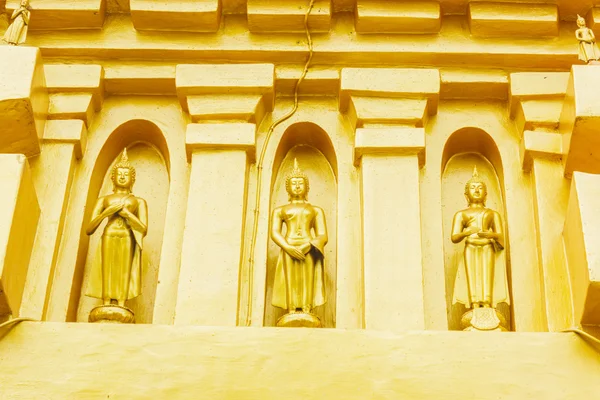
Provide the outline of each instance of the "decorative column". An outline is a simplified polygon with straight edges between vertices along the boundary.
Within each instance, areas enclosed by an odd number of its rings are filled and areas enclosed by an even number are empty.
[[[348,69],[342,70],[340,107],[357,127],[355,139],[355,162],[360,169],[362,189],[363,257],[364,283],[364,324],[367,329],[417,330],[425,328],[420,201],[420,169],[425,163],[425,131],[423,127],[428,116],[436,113],[440,86],[439,70],[389,69]]]
[[[85,150],[87,130],[83,121],[79,120],[58,120],[47,122],[42,148],[42,154],[30,161],[34,185],[38,194],[41,210],[39,225],[35,239],[24,295],[24,299],[21,309],[21,315],[40,320],[44,317],[45,309],[52,285],[58,250],[63,230],[63,226],[76,160],[81,159]]]
[[[600,325],[600,254],[597,249],[600,242],[600,204],[598,200],[600,195],[600,175],[575,172],[572,181],[567,214],[563,232],[565,250],[567,258],[573,298],[574,318],[574,325]]]
[[[21,315],[20,310],[40,213],[40,209],[27,157],[38,155],[40,151],[40,138],[44,136],[48,106],[48,96],[45,77],[39,49],[30,47],[1,46],[0,51],[0,153],[21,153],[19,154],[0,154],[0,185],[3,193],[0,213],[0,320],[10,315],[16,317]]]
[[[555,222],[564,220],[566,211],[569,192],[569,181],[564,178],[562,162],[562,137],[558,131],[559,121],[569,74],[560,72],[558,73],[514,73],[510,75],[510,104],[511,116],[515,121],[518,131],[521,135],[520,152],[523,170],[531,174],[532,191],[537,236],[536,237],[540,274],[540,282],[544,305],[547,329],[551,331],[559,331],[572,326],[572,304],[568,280],[568,273],[562,243],[562,225]],[[527,318],[531,318],[531,313],[526,310],[521,310],[522,305],[515,304],[514,308]]]
[[[599,205],[600,183],[600,138],[600,65],[572,65],[560,120],[560,131],[563,137],[563,159],[565,176],[572,176],[571,188],[563,233],[565,251],[567,258],[573,303],[574,325],[600,325],[600,261],[597,250],[600,239],[600,209]]]
[[[23,154],[1,154],[0,159],[0,184],[3,194],[0,209],[0,318],[7,315],[19,316],[20,308],[35,235],[37,228],[40,211],[27,160]]]
[[[186,147],[191,168],[190,182],[174,324],[233,326],[237,325],[240,281],[240,264],[243,252],[243,230],[246,217],[246,195],[249,164],[255,161],[256,147],[255,143],[256,127],[266,110],[273,109],[274,66],[270,64],[248,65],[181,65],[177,67],[177,90],[184,109],[189,111],[193,123],[189,125],[186,135]]]
[[[73,290],[80,290],[80,286],[72,285],[73,275],[61,270],[62,274],[56,274],[56,265],[60,264],[59,257],[63,230],[73,176],[77,168],[77,160],[81,160],[85,152],[87,141],[87,129],[97,112],[101,110],[104,99],[104,71],[102,66],[90,64],[44,64],[44,71],[49,101],[46,129],[42,142],[42,152],[39,157],[31,160],[32,174],[42,210],[40,217],[39,227],[35,240],[25,292],[25,300],[21,309],[22,314],[31,318],[55,321],[66,321],[69,303],[73,293],[65,294],[65,288],[69,286]]]

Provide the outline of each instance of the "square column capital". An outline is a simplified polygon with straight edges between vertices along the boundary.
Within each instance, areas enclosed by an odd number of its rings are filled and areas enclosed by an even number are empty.
[[[189,112],[194,122],[201,121],[237,121],[260,123],[266,111],[272,111],[274,104],[275,68],[273,64],[181,64],[176,67],[176,91],[183,110]]]
[[[40,153],[40,140],[43,136],[47,117],[49,100],[43,66],[39,49],[32,47],[0,46],[0,153],[22,153],[29,157]]]
[[[384,127],[382,128],[360,128],[356,130],[354,154],[355,164],[359,165],[361,158],[365,155],[405,156],[417,156],[421,168],[425,163],[425,133],[424,128],[394,127]]]
[[[600,173],[600,164],[598,160],[600,156],[600,66],[592,65],[573,65],[560,118],[560,131],[563,137],[563,150],[565,154],[564,163],[564,170],[565,176],[571,176],[574,171],[593,173]]]
[[[255,139],[256,125],[249,123],[208,123],[204,124],[189,124],[187,128],[186,137],[186,151],[190,161],[192,153],[203,151],[220,151],[224,150],[241,151],[247,152],[249,160],[254,160],[256,151],[256,141]]]

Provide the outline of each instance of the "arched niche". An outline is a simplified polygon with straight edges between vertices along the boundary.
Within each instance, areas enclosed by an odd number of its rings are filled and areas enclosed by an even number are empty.
[[[504,197],[503,170],[501,157],[498,149],[492,138],[483,130],[476,128],[463,128],[453,133],[449,138],[445,146],[442,158],[442,197],[441,201],[443,221],[446,301],[448,314],[448,327],[452,330],[462,330],[460,320],[466,309],[462,304],[452,304],[456,276],[460,260],[463,256],[464,246],[464,241],[457,244],[452,243],[450,237],[453,217],[456,212],[467,207],[467,201],[464,194],[465,183],[472,177],[473,169],[477,167],[479,175],[486,183],[488,192],[486,207],[496,210],[503,217],[505,238],[505,248],[497,261],[506,263],[509,285],[509,294],[512,301],[512,295],[510,291],[510,263],[509,238]],[[497,309],[511,322],[511,307],[505,303],[500,303]]]
[[[98,299],[85,296],[88,287],[93,257],[98,257],[98,248],[105,225],[105,221],[89,239],[85,233],[85,228],[91,217],[91,212],[98,197],[112,193],[112,184],[110,177],[112,167],[117,161],[123,149],[127,148],[130,162],[136,170],[136,179],[133,189],[133,194],[146,200],[148,207],[148,232],[144,240],[144,248],[142,254],[142,294],[136,298],[128,301],[127,306],[133,310],[136,316],[136,323],[151,323],[157,284],[170,181],[169,174],[169,156],[165,139],[160,129],[154,123],[144,120],[131,120],[121,125],[110,135],[99,154],[93,169],[86,205],[81,241],[75,274],[74,285],[79,282],[80,290],[72,290],[80,296],[76,302],[77,310],[70,310],[70,314],[75,311],[77,321],[86,322],[91,309],[102,302]]]
[[[292,171],[295,158],[298,162],[300,167],[309,178],[310,182],[310,191],[307,197],[310,203],[323,209],[325,213],[328,233],[328,243],[325,248],[325,286],[327,302],[314,310],[323,323],[324,327],[335,328],[336,309],[337,249],[337,159],[330,139],[326,132],[316,124],[304,122],[292,125],[286,130],[280,142],[274,159],[271,189],[270,214],[274,208],[288,203],[288,195],[285,188],[285,178]],[[264,326],[275,326],[278,318],[285,314],[285,310],[272,306],[271,302],[276,263],[281,249],[269,238],[267,262],[266,292]]]

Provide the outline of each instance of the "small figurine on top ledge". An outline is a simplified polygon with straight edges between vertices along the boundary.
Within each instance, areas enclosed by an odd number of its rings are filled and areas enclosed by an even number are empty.
[[[11,17],[11,23],[9,26],[2,39],[7,43],[15,46],[24,43],[26,39],[30,17],[29,0],[21,0],[20,5],[13,13]]]
[[[597,45],[595,36],[592,30],[586,26],[586,22],[584,18],[578,15],[577,22],[578,28],[575,35],[579,42],[579,60],[583,61],[588,64],[600,64],[599,60],[600,58],[600,50]]]

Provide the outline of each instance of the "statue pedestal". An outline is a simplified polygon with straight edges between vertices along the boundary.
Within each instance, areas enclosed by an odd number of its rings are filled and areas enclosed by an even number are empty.
[[[314,328],[318,328],[322,327],[321,321],[316,315],[308,313],[300,312],[292,312],[285,315],[278,319],[277,323],[277,327],[297,327]]]
[[[114,304],[112,305],[102,305],[94,308],[90,313],[88,321],[92,323],[120,323],[129,324],[135,322],[135,317],[133,311],[128,308],[119,306]]]
[[[461,322],[464,331],[508,331],[507,326],[507,322],[503,315],[493,308],[474,308],[465,313],[461,318]]]

